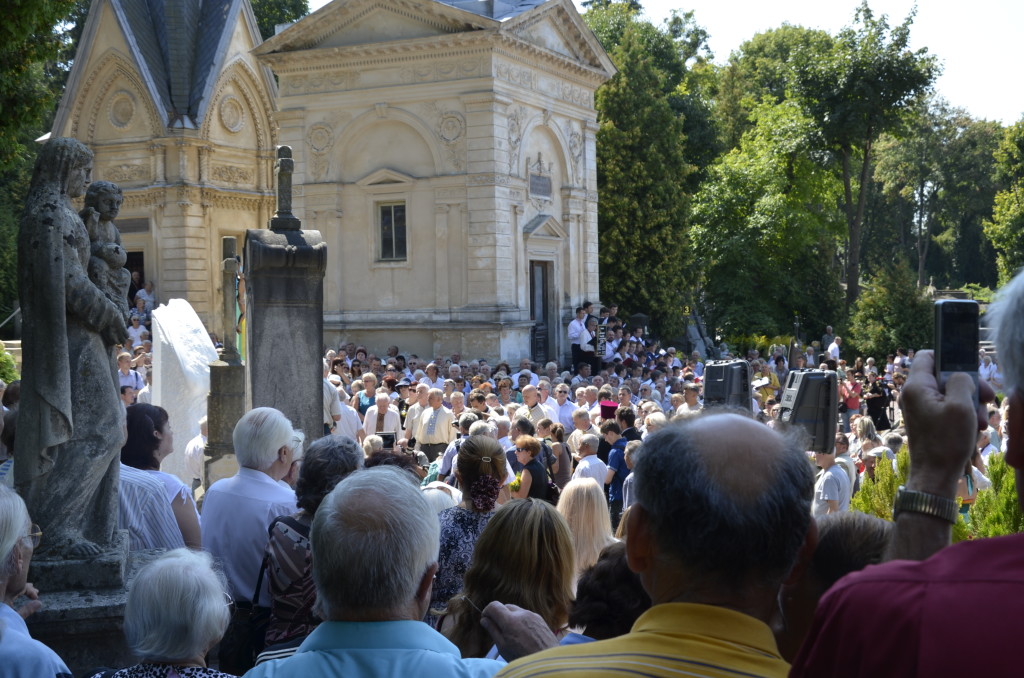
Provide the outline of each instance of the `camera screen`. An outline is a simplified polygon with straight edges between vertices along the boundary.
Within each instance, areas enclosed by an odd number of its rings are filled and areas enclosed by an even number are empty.
[[[938,368],[944,372],[973,372],[978,370],[978,325],[977,306],[973,304],[944,304],[942,309],[941,364]]]

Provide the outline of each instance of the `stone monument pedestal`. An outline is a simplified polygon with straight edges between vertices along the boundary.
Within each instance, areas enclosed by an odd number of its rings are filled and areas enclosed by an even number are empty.
[[[62,561],[61,567],[47,567],[44,561],[32,562],[29,577],[39,589],[43,608],[26,619],[32,637],[56,651],[76,676],[98,667],[118,668],[132,665],[138,661],[127,647],[123,632],[123,619],[128,589],[140,569],[162,554],[163,550],[130,552],[123,570],[123,584],[112,587],[82,585],[76,584],[97,578],[85,571],[89,569],[89,561]],[[120,532],[119,541],[127,552],[128,538],[126,532]],[[109,574],[110,568],[100,563],[97,572]]]
[[[319,231],[300,230],[301,223],[292,213],[292,173],[294,165],[289,146],[278,147],[277,176],[278,208],[267,230],[247,230],[244,265],[246,274],[248,340],[247,363],[252,407],[273,407],[285,414],[296,428],[304,431],[306,445],[323,436],[323,384],[322,361],[323,333],[323,282],[327,261],[326,245]]]

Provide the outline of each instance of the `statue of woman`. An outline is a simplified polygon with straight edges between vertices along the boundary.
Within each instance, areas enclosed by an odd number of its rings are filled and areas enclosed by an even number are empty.
[[[21,221],[18,240],[20,301],[23,314],[23,380],[15,454],[15,484],[44,533],[38,552],[44,557],[82,558],[98,554],[111,545],[117,525],[117,486],[119,475],[119,451],[125,441],[124,410],[119,402],[113,346],[126,340],[126,322],[121,310],[87,276],[92,247],[86,227],[70,200],[83,195],[90,181],[93,154],[76,139],[54,138],[43,145],[39,153]]]

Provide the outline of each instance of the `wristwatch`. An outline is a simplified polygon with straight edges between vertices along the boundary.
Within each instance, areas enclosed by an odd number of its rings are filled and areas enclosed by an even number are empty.
[[[901,485],[898,489],[893,509],[893,520],[897,518],[900,513],[905,511],[934,516],[955,524],[958,519],[959,511],[957,502],[950,498],[923,492],[910,490]]]

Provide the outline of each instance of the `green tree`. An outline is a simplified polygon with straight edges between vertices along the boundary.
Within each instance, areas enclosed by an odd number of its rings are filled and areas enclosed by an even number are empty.
[[[885,267],[872,279],[856,302],[850,322],[849,338],[857,354],[879,358],[894,352],[897,346],[918,349],[932,347],[934,320],[932,303],[917,286],[916,276],[906,260],[901,258],[898,262]]]
[[[995,153],[997,179],[1007,187],[996,194],[992,218],[984,224],[984,232],[996,249],[1000,284],[1007,282],[1024,263],[1024,119],[1005,129],[1003,138]]]
[[[900,137],[883,134],[876,147],[875,180],[889,204],[878,207],[869,202],[869,211],[882,209],[899,234],[899,250],[917,264],[919,286],[923,286],[931,276],[943,285],[960,286],[969,281],[989,285],[995,285],[994,253],[981,232],[982,220],[990,215],[995,192],[992,155],[998,139],[999,124],[973,120],[964,110],[953,108],[941,100],[934,100],[920,106]],[[865,228],[865,247],[885,247],[885,238]],[[865,263],[870,258],[865,251]]]
[[[794,102],[756,105],[751,114],[755,126],[744,135],[739,147],[721,157],[695,197],[692,238],[703,262],[702,307],[709,322],[729,336],[790,334],[795,313],[807,327],[830,325],[842,306],[837,274],[831,269],[832,253],[845,225],[837,206],[842,188],[829,166],[821,164],[813,146],[813,125]]]
[[[856,11],[854,25],[844,28],[835,39],[831,50],[825,53],[815,49],[799,49],[794,56],[793,89],[809,117],[816,122],[825,147],[838,155],[844,187],[843,201],[847,223],[848,239],[846,255],[847,305],[851,308],[859,295],[861,232],[870,178],[873,146],[883,132],[900,129],[909,107],[928,93],[939,71],[935,61],[925,50],[911,51],[908,46],[913,13],[900,25],[890,29],[886,15],[876,17],[865,1]]]
[[[660,68],[648,49],[650,30],[643,25],[627,25],[611,55],[619,73],[597,91],[595,104],[598,111],[597,154],[599,201],[599,230],[602,297],[619,300],[631,309],[650,315],[657,331],[669,336],[683,329],[684,308],[693,278],[693,262],[685,259],[688,222],[688,203],[683,182],[692,169],[685,159],[683,126],[669,104],[665,85],[674,77]]]
[[[798,51],[826,54],[833,48],[833,38],[824,31],[786,24],[779,27],[756,34],[731,54],[726,65],[720,69],[714,93],[715,113],[721,128],[723,144],[729,149],[739,146],[743,134],[753,126],[752,111],[759,104],[765,102],[781,102],[789,98],[792,76],[792,58]]]
[[[250,0],[263,40],[267,40],[275,34],[275,29],[277,25],[296,21],[309,13],[308,0]]]
[[[54,91],[47,86],[46,65],[56,62],[62,43],[59,22],[67,15],[74,4],[74,0],[17,0],[5,8],[4,22],[0,22],[0,171],[27,160],[29,154],[24,138],[24,130],[41,128],[45,118],[50,114],[55,100]]]

